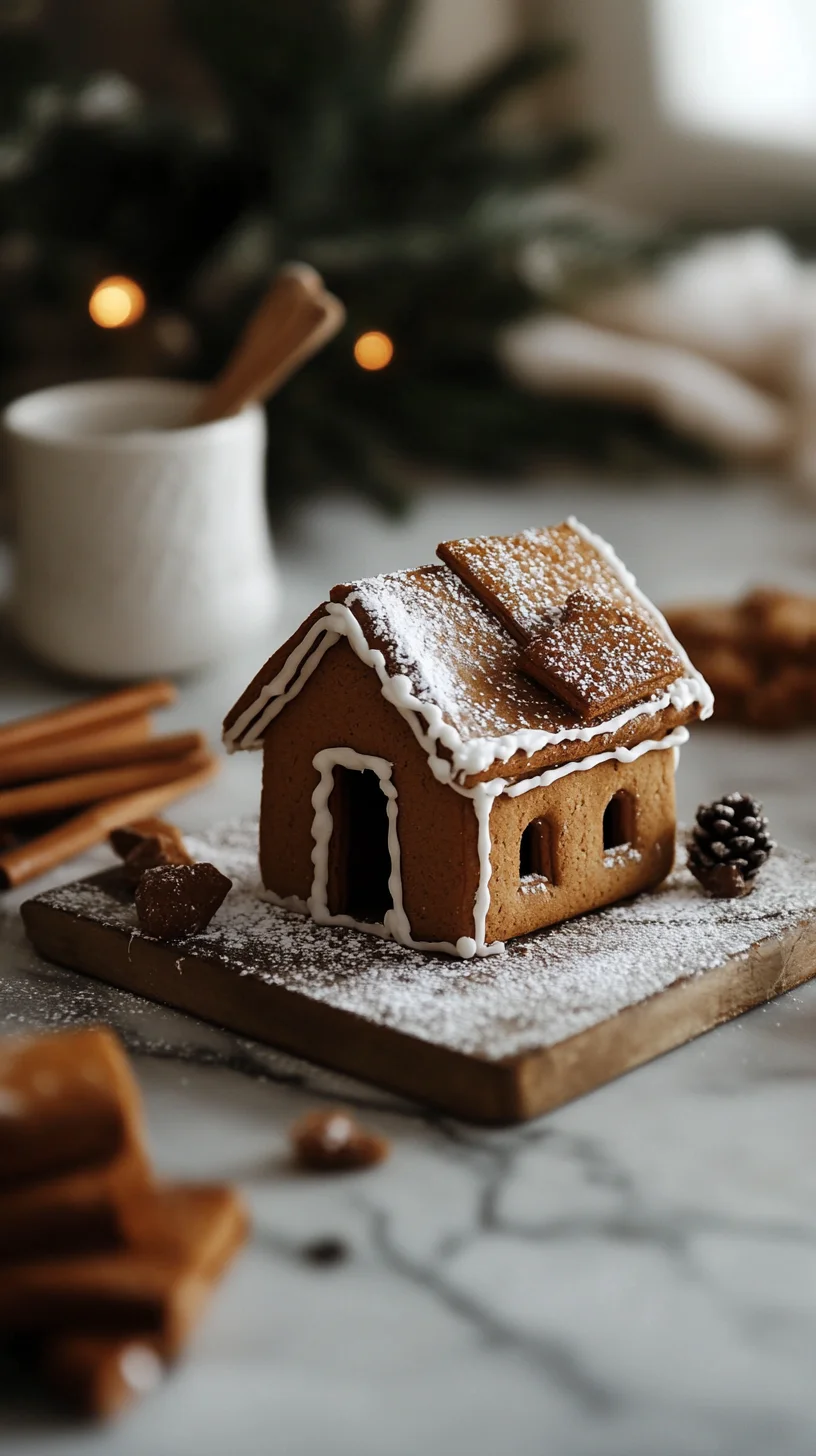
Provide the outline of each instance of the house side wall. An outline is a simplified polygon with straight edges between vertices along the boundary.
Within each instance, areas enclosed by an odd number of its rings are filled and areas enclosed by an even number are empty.
[[[403,717],[383,699],[375,673],[361,663],[346,641],[332,647],[300,692],[271,723],[265,735],[260,847],[261,871],[265,886],[281,896],[309,897],[312,883],[312,794],[320,777],[312,762],[319,750],[342,746],[391,761],[396,789],[404,906],[414,940],[453,940],[473,934],[473,908],[479,873],[476,817],[471,801],[433,779],[425,754]]]
[[[498,796],[491,809],[491,898],[486,934],[489,942],[532,931],[632,895],[660,882],[672,869],[675,839],[674,753],[655,749],[629,765],[610,760],[589,770],[571,773],[547,788],[533,789],[516,797]],[[527,824],[540,817],[548,821],[551,834],[553,882],[546,884],[519,881],[520,840]],[[634,816],[634,854],[622,849],[603,851],[603,817],[609,801],[621,790],[630,795]]]

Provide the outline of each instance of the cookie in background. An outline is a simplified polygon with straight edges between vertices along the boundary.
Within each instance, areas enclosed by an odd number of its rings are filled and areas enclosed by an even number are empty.
[[[735,602],[698,602],[667,608],[666,615],[673,632],[691,656],[715,694],[714,722],[754,727],[769,731],[784,731],[816,723],[816,597],[772,587],[755,588]]]

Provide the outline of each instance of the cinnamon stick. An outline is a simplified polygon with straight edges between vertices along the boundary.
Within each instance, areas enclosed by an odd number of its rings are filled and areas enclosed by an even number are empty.
[[[149,739],[152,733],[152,721],[147,712],[106,720],[89,730],[81,727],[69,730],[38,741],[30,748],[13,748],[0,750],[0,762],[5,763],[6,758],[49,748],[74,748],[94,745],[99,748],[139,744]]]
[[[219,759],[213,754],[207,755],[202,765],[194,771],[166,782],[105,800],[72,817],[65,823],[22,846],[0,854],[0,887],[6,888],[22,884],[104,840],[112,830],[139,819],[153,815],[167,804],[192,792],[213,778],[219,768]]]
[[[245,328],[234,350],[216,379],[203,396],[191,423],[205,423],[237,414],[249,402],[267,398],[281,387],[291,375],[329,342],[344,324],[346,315],[344,305],[327,291],[320,275],[309,264],[291,263],[282,268]]]
[[[51,711],[0,725],[0,755],[11,749],[15,750],[73,734],[78,731],[86,731],[103,724],[144,713],[175,702],[176,690],[171,682],[164,680],[155,680]]]
[[[140,763],[83,773],[0,791],[0,821],[7,822],[99,801],[177,779],[202,767],[208,760],[207,751],[199,751],[165,761]]]
[[[118,742],[116,728],[89,738],[78,737],[63,744],[52,741],[0,756],[0,785],[31,782],[35,780],[60,777],[88,770],[101,770],[179,757],[205,749],[206,743],[202,733],[193,732],[164,736],[144,741]]]

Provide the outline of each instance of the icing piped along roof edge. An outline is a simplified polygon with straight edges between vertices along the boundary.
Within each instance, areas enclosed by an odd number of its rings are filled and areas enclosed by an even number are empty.
[[[334,590],[332,600],[319,607],[267,663],[225,720],[224,740],[229,750],[259,746],[270,722],[298,692],[330,647],[344,637],[358,657],[376,672],[384,696],[407,719],[428,757],[431,770],[440,781],[458,783],[493,774],[519,755],[527,759],[549,753],[547,761],[583,758],[601,737],[610,745],[654,736],[656,724],[664,732],[695,716],[708,717],[713,707],[712,693],[672,634],[665,621],[606,542],[573,518],[553,532],[574,532],[615,575],[623,592],[639,605],[676,652],[687,671],[661,695],[591,725],[571,720],[542,690],[520,682],[514,666],[517,649],[504,629],[446,567],[436,566],[358,582]],[[451,641],[473,624],[473,641],[464,644],[468,652],[475,644],[483,648],[482,676],[471,679],[433,659],[434,633],[423,629],[434,624],[440,605],[454,615]],[[481,719],[490,724],[491,715],[506,731],[478,732]],[[478,692],[489,699],[491,687],[500,703],[477,701]],[[513,720],[514,702],[519,704],[519,722]],[[471,690],[473,702],[462,702]]]

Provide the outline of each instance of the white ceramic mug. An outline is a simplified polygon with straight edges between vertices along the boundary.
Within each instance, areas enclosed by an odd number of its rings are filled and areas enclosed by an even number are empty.
[[[274,568],[264,503],[265,416],[260,406],[249,407],[233,418],[186,427],[203,386],[177,381],[132,379],[71,384],[33,393],[8,406],[3,417],[13,497],[17,555],[13,614],[22,639],[39,656],[69,672],[109,679],[182,672],[210,663],[271,616],[275,594]]]

